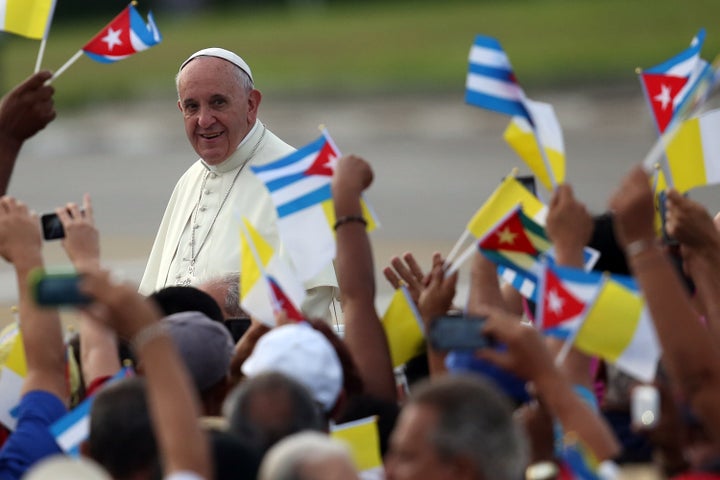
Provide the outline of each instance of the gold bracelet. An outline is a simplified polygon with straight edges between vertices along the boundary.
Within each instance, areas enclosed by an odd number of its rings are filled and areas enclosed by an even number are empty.
[[[367,222],[362,215],[347,215],[343,216],[337,218],[335,223],[332,229],[336,230],[342,225],[355,222],[363,224],[366,228]]]
[[[135,353],[139,353],[140,349],[149,342],[159,337],[167,335],[167,330],[165,325],[160,321],[159,321],[142,328],[138,333],[134,335],[130,342],[131,348]]]

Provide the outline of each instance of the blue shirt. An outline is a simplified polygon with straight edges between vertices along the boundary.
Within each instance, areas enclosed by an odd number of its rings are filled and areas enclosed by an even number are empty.
[[[26,393],[21,400],[16,430],[12,433],[0,451],[0,479],[20,479],[34,463],[50,455],[62,453],[48,427],[66,413],[67,409],[61,400],[49,392],[37,390]]]

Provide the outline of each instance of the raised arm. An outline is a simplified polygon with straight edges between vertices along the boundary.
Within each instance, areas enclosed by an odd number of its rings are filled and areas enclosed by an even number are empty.
[[[558,186],[554,192],[550,202],[547,223],[547,233],[555,249],[556,261],[558,265],[583,268],[584,260],[583,255],[584,247],[589,243],[593,230],[593,221],[584,204],[576,199],[572,187],[568,184],[563,184]],[[591,357],[572,347],[560,367],[570,381],[576,385],[581,385],[592,390]],[[561,350],[563,343],[556,338],[547,338],[546,342],[551,353],[556,354]]]
[[[717,345],[720,346],[720,235],[716,229],[712,218],[703,205],[683,196],[674,190],[669,190],[667,194],[666,209],[666,228],[669,235],[680,243],[680,249],[686,274],[690,276],[695,285],[696,303],[704,314],[708,329]]]
[[[456,291],[458,276],[457,271],[447,277],[445,273],[444,258],[437,252],[433,256],[433,265],[429,277],[428,283],[421,292],[418,304],[418,308],[423,321],[427,338],[434,320],[439,316],[446,314],[451,307]],[[434,349],[431,343],[426,341],[429,371],[432,377],[446,373],[445,358],[448,352],[442,352]]]
[[[56,396],[64,403],[68,403],[68,386],[65,379],[65,351],[59,315],[55,309],[44,309],[37,306],[32,297],[27,277],[34,269],[43,267],[41,230],[38,217],[28,211],[27,206],[11,197],[1,197],[0,202],[0,253],[4,259],[13,264],[17,280],[19,297],[20,329],[24,345],[27,367],[27,375],[23,384],[23,394],[36,390],[46,391]]]
[[[82,285],[83,290],[96,300],[87,310],[96,320],[105,322],[123,338],[131,339],[133,347],[142,364],[147,383],[148,399],[155,432],[161,454],[165,475],[180,472],[193,472],[203,478],[211,478],[211,460],[208,440],[198,421],[200,413],[199,402],[189,376],[170,337],[160,323],[161,315],[156,306],[137,293],[134,286],[113,284],[107,272],[89,271],[85,275]]]
[[[703,421],[709,432],[715,440],[720,439],[720,409],[716,408],[720,400],[720,351],[699,321],[688,296],[670,261],[656,243],[653,223],[654,213],[653,197],[648,176],[640,167],[635,167],[624,179],[622,183],[610,200],[610,207],[614,214],[615,229],[619,244],[624,248],[632,271],[644,295],[663,350],[663,361],[672,380],[687,396],[694,411]]]
[[[590,448],[599,461],[611,459],[619,452],[619,445],[608,425],[582,400],[574,393],[570,379],[554,365],[553,357],[538,331],[531,326],[523,324],[516,318],[501,309],[487,308],[484,313],[489,316],[483,330],[484,334],[507,346],[505,350],[488,348],[477,352],[480,357],[531,382],[534,386],[535,393],[547,409],[562,425],[564,432],[573,432]]]
[[[56,117],[52,97],[54,90],[52,86],[43,85],[51,76],[50,71],[42,71],[32,75],[5,95],[0,101],[0,196],[5,194],[12,174],[17,157],[24,142],[46,126],[51,121]]]
[[[94,214],[90,197],[86,194],[83,200],[82,208],[73,202],[55,210],[65,230],[65,237],[62,241],[62,245],[73,264],[78,271],[98,270],[100,266],[100,247],[99,234],[94,223]],[[113,330],[104,325],[87,318],[87,314],[80,310],[80,327],[79,331],[82,372],[85,384],[89,386],[99,379],[109,377],[115,374],[120,368],[117,344],[117,338]]]
[[[335,227],[337,244],[337,250],[335,263],[341,295],[345,326],[344,340],[357,366],[367,393],[392,402],[396,401],[397,393],[391,359],[386,336],[374,306],[375,298],[375,288],[374,267],[371,247],[364,223],[356,219],[362,219],[361,193],[372,184],[373,174],[368,162],[359,157],[350,155],[341,158],[338,162],[332,181],[332,189],[335,212],[338,222]]]

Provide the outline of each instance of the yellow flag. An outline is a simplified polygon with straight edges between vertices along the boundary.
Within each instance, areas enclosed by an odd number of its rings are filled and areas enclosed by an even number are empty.
[[[520,203],[524,214],[543,226],[547,215],[547,207],[514,177],[509,174],[475,214],[469,222],[466,229],[478,238],[483,237],[488,231],[494,227]]]
[[[695,187],[720,183],[720,139],[717,134],[720,129],[720,108],[685,121],[681,125],[675,135],[666,148],[666,152],[673,185],[681,194]]]
[[[273,250],[271,246],[252,225],[247,218],[243,218],[243,222],[245,230],[241,229],[241,245],[240,254],[241,262],[240,267],[241,277],[240,281],[241,293],[241,298],[245,298],[262,276],[262,270],[269,262],[273,255]],[[263,265],[258,265],[257,258],[261,261]]]
[[[548,170],[537,143],[538,138],[543,145],[556,184],[562,184],[565,179],[565,152],[562,131],[552,106],[546,103],[530,101],[528,107],[531,111],[537,132],[537,138],[527,120],[521,117],[513,117],[503,136],[506,141],[526,164],[548,191],[552,191],[553,187]]]
[[[399,366],[425,351],[425,342],[422,327],[422,321],[418,311],[406,287],[402,286],[396,290],[382,319],[382,323],[387,339],[392,359],[393,367]]]
[[[361,210],[363,218],[367,221],[366,231],[371,232],[380,226],[380,223],[372,207],[363,199],[361,199]],[[322,207],[327,218],[329,226],[335,225],[336,218],[333,201],[329,200],[322,203]]]
[[[55,4],[55,0],[2,0],[0,3],[0,30],[31,38],[40,40],[44,37],[47,30],[53,14]]]
[[[612,276],[604,284],[597,298],[585,317],[573,343],[578,349],[590,354],[598,356],[616,365],[619,369],[644,382],[653,381],[661,352],[653,324],[642,297],[638,291],[615,280]]]
[[[357,467],[358,471],[365,471],[383,466],[380,451],[380,442],[377,421],[377,417],[373,416],[331,427],[331,437],[344,443],[350,448],[351,455]]]

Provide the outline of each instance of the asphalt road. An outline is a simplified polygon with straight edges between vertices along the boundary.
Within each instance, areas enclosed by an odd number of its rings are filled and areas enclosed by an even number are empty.
[[[319,136],[318,125],[325,124],[342,152],[360,154],[372,163],[376,178],[367,195],[383,226],[372,235],[378,273],[391,255],[414,250],[427,266],[432,251],[449,252],[469,219],[504,176],[517,166],[522,174],[528,171],[501,137],[509,117],[465,105],[461,93],[450,95],[292,99],[265,97],[259,115],[272,131],[293,145],[300,146]],[[41,214],[69,201],[80,201],[84,192],[91,193],[102,240],[104,262],[122,276],[138,283],[166,202],[177,179],[196,157],[186,140],[181,119],[172,96],[151,101],[90,108],[81,112],[58,112],[58,119],[24,146],[9,191]],[[593,212],[603,211],[608,196],[631,165],[641,161],[655,139],[650,116],[638,90],[572,90],[533,95],[535,99],[553,103],[563,129],[566,143],[568,180]],[[0,302],[7,303],[15,300],[14,278],[8,265],[0,265]],[[48,263],[54,265],[68,264],[56,242],[47,246]],[[383,280],[378,279],[381,306],[389,291]],[[0,324],[5,317],[5,311],[0,311]]]

